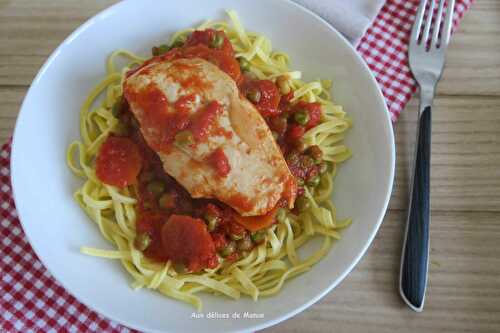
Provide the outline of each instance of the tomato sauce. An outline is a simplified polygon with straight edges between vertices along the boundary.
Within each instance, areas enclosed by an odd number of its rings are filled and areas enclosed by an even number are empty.
[[[196,141],[203,141],[207,136],[218,114],[220,114],[223,110],[222,105],[216,101],[212,101],[206,106],[201,110],[198,111],[196,115],[193,119],[190,125],[190,129]]]
[[[153,57],[142,64],[142,65],[127,72],[126,77],[130,76],[153,63],[165,61],[169,61],[182,58],[200,58],[208,61],[214,64],[231,77],[237,83],[241,83],[242,77],[240,67],[238,62],[234,56],[234,52],[231,43],[222,31],[216,31],[223,39],[222,46],[216,47],[211,47],[210,42],[215,35],[215,30],[209,29],[202,31],[194,31],[182,47],[176,47],[162,55]]]
[[[109,136],[101,146],[96,161],[96,175],[105,184],[116,186],[122,188],[128,185],[134,184],[136,182],[136,178],[141,168],[142,162],[141,155],[138,147],[132,140],[123,137]]]
[[[190,122],[188,113],[185,104],[181,104],[181,108],[174,112],[170,111],[171,106],[163,93],[153,84],[149,84],[139,93],[131,89],[125,89],[124,94],[127,100],[133,101],[143,110],[147,110],[143,115],[141,120],[143,126],[149,129],[147,134],[149,142],[154,149],[160,151],[168,151],[170,146],[178,132],[187,128]]]
[[[183,264],[190,272],[196,272],[204,268],[214,268],[218,265],[218,260],[216,255],[214,243],[203,220],[193,218],[189,216],[181,215],[171,215],[161,228],[161,237],[164,247],[165,255],[174,262]]]
[[[278,107],[280,102],[280,94],[276,86],[272,81],[268,80],[246,80],[241,87],[241,90],[244,95],[248,97],[250,93],[258,94],[256,99],[252,101],[263,117],[264,116],[273,116],[277,115],[281,113]]]
[[[127,133],[120,136],[110,136],[111,140],[127,142],[135,147],[139,153],[140,166],[134,178],[134,182],[137,186],[137,194],[138,198],[136,228],[137,234],[148,239],[147,246],[142,252],[149,258],[161,262],[171,260],[175,263],[183,265],[188,271],[195,272],[205,268],[214,268],[218,263],[217,252],[226,254],[225,260],[237,260],[242,254],[237,245],[242,240],[247,242],[247,251],[256,245],[250,239],[250,232],[240,225],[235,218],[238,214],[230,207],[216,200],[200,199],[193,199],[185,189],[171,177],[164,172],[162,163],[155,151],[148,146],[127,103],[125,103],[120,114],[119,121],[128,128]],[[221,176],[225,175],[229,172],[227,160],[222,150],[217,150],[214,156],[214,166]],[[121,167],[127,166],[128,160],[119,160]],[[217,222],[209,228],[208,217]],[[231,253],[226,253],[228,248],[233,249]]]
[[[191,110],[191,106],[196,100],[196,95],[192,94],[182,96],[178,98],[178,99],[174,104],[174,108],[178,111],[182,113],[187,113]]]
[[[124,91],[125,97],[133,99],[142,109],[147,110],[141,125],[154,129],[148,138],[153,150],[147,145],[137,123],[125,102],[119,120],[130,130],[119,140],[125,140],[135,147],[118,154],[110,153],[103,143],[102,156],[98,156],[97,164],[109,165],[98,160],[109,160],[108,156],[119,156],[114,166],[107,167],[119,176],[119,180],[110,180],[123,186],[137,183],[137,234],[147,238],[143,252],[149,258],[162,262],[169,260],[185,266],[188,271],[196,272],[204,268],[215,268],[219,262],[216,253],[228,260],[237,260],[242,254],[256,246],[263,238],[253,237],[260,230],[264,230],[276,222],[277,207],[287,207],[286,198],[294,198],[296,193],[286,193],[276,208],[263,217],[242,217],[232,208],[216,200],[208,199],[193,199],[184,188],[164,172],[161,160],[154,150],[168,150],[179,131],[190,130],[196,142],[204,140],[213,128],[213,122],[223,107],[215,100],[192,116],[188,114],[196,97],[192,95],[183,96],[172,105],[168,103],[163,94],[151,85],[142,97],[134,96],[134,92]],[[300,102],[292,105],[293,91],[282,96],[273,81],[252,79],[243,76],[231,44],[222,31],[208,30],[193,32],[182,47],[176,47],[162,55],[154,57],[138,68],[127,72],[129,76],[154,62],[185,58],[202,58],[216,65],[236,82],[242,95],[247,96],[251,91],[254,99],[250,100],[265,119],[285,157],[290,170],[299,184],[297,195],[302,195],[304,183],[320,174],[320,165],[301,146],[301,140],[305,132],[320,123],[321,117],[321,106],[317,103]],[[207,158],[220,177],[225,177],[231,169],[223,149],[218,149]],[[251,205],[248,198],[236,195],[230,201],[231,206],[244,210]],[[203,85],[199,79],[194,75],[182,78],[181,86]],[[294,120],[294,114],[299,111],[307,113],[308,121],[300,124]],[[219,127],[216,134],[231,136]],[[219,41],[214,48],[215,35]],[[177,70],[182,71],[182,63]],[[104,175],[112,171],[98,173]],[[131,166],[126,165],[132,161]]]
[[[219,148],[213,152],[209,157],[209,164],[215,169],[217,173],[220,177],[224,177],[228,175],[231,169],[227,158],[222,148]]]

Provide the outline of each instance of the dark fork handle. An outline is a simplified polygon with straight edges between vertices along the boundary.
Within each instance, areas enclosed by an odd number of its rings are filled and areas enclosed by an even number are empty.
[[[431,138],[431,106],[426,106],[420,115],[416,157],[415,162],[411,196],[405,237],[402,257],[400,283],[400,292],[403,298],[413,310],[420,312],[423,309],[427,280],[429,249],[430,198],[429,190],[430,180],[430,160]]]

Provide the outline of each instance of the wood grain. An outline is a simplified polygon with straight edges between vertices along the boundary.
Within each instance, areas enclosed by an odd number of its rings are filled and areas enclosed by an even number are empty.
[[[500,0],[477,0],[474,5],[473,9],[468,12],[464,21],[455,35],[447,53],[447,69],[438,88],[438,94],[461,95],[500,95],[500,38]]]
[[[404,226],[405,213],[401,211],[390,211],[370,249],[353,271],[337,288],[317,304],[295,317],[266,331],[271,332],[334,332],[338,333],[365,332],[498,332],[500,325],[500,291],[498,277],[500,273],[500,247],[497,246],[500,235],[499,213],[457,212],[436,212],[432,214],[429,280],[425,309],[422,313],[418,314],[409,310],[399,297],[397,290],[402,231]]]
[[[433,111],[433,122],[431,178],[431,208],[435,210],[458,211],[500,211],[500,97],[450,96],[438,96],[435,100]],[[412,161],[416,129],[417,101],[412,99],[395,126],[395,135],[397,148],[396,177],[390,208],[399,210],[406,209],[410,167]],[[16,114],[27,88],[23,87],[5,87],[0,89],[0,125],[0,141],[5,141],[10,137]]]
[[[88,18],[116,1],[112,0],[64,0],[50,1],[14,0],[16,1],[0,0],[0,60],[0,85],[29,85],[46,58],[57,46],[60,42]],[[465,22],[454,37],[448,53],[447,70],[438,89],[438,94],[469,95],[500,95],[500,39],[494,37],[500,35],[500,2],[496,0],[479,0],[467,15]]]
[[[472,10],[468,13],[454,37],[447,56],[448,61],[433,109],[433,121],[431,181],[431,240],[429,285],[425,310],[420,314],[412,313],[400,300],[397,290],[402,237],[407,206],[408,178],[414,149],[417,101],[412,100],[395,126],[395,134],[397,145],[397,167],[395,184],[389,210],[380,231],[367,253],[353,271],[336,289],[318,303],[299,315],[265,331],[274,332],[467,332],[500,332],[500,183],[500,37],[500,0],[477,0]],[[66,36],[88,18],[116,1],[112,0],[60,0],[54,1],[0,0],[0,142],[10,137],[21,102],[38,69],[53,50]]]
[[[432,130],[431,183],[431,208],[435,210],[460,211],[500,211],[500,98],[496,97],[468,96],[437,96],[434,102]],[[417,114],[418,101],[413,99],[402,114],[395,127],[395,133],[397,152],[397,162],[396,177],[393,194],[390,204],[390,209],[406,209],[410,169],[413,159],[414,143],[416,138]]]

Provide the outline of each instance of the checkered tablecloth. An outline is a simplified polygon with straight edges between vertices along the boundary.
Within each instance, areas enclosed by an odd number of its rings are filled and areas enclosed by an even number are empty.
[[[105,318],[87,308],[66,291],[47,271],[31,248],[24,234],[17,216],[10,189],[10,141],[0,149],[0,292],[0,332],[130,332],[131,330]],[[409,35],[419,0],[388,0],[358,46],[358,51],[369,65],[381,87],[394,122],[416,89],[414,81],[410,73],[407,60],[407,46]],[[473,0],[457,0],[455,15],[455,24],[457,24],[464,13],[470,6]]]

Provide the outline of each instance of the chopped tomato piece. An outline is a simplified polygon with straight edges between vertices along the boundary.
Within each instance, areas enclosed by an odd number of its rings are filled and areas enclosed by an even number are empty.
[[[193,46],[201,44],[219,50],[232,56],[234,56],[234,52],[231,43],[223,31],[219,31],[212,29],[207,29],[203,30],[197,30],[191,33],[191,34],[187,40],[185,46]]]
[[[277,212],[278,208],[275,208],[265,215],[259,216],[242,216],[236,213],[234,217],[236,222],[243,226],[244,228],[253,232],[270,227],[270,226],[276,222],[275,216]]]
[[[233,55],[218,49],[213,49],[201,44],[193,46],[184,47],[175,58],[200,58],[208,61],[219,67],[223,71],[231,77],[238,84],[241,79],[241,72],[240,67],[238,62]]]
[[[281,97],[278,89],[272,81],[268,80],[254,80],[245,82],[242,87],[242,91],[256,107],[258,109],[262,116],[271,116],[278,115],[281,111],[278,107]]]
[[[164,249],[168,257],[175,263],[179,263],[185,265],[188,270],[192,272],[196,272],[204,268],[214,268],[218,263],[215,251],[215,246],[203,220],[193,218],[189,216],[179,215],[171,215],[168,220],[162,228],[161,235]]]
[[[209,158],[209,162],[214,169],[215,169],[217,173],[220,177],[224,177],[228,175],[231,169],[229,162],[222,148],[219,148],[213,152],[210,156]]]
[[[281,96],[280,101],[280,106],[284,106],[289,105],[294,96],[294,91],[290,91],[288,94],[284,95]]]
[[[200,58],[208,61],[219,67],[223,71],[231,77],[237,84],[241,84],[242,76],[239,63],[234,56],[234,52],[230,52],[223,48],[221,49],[212,49],[202,43],[199,43],[195,45],[187,45],[181,48],[175,48],[159,56],[154,57],[146,61],[138,67],[130,70],[126,73],[126,77],[129,77],[149,65],[153,63],[164,61],[170,61],[183,58]]]
[[[160,231],[162,226],[166,219],[165,215],[156,212],[152,212],[140,211],[136,223],[136,228],[137,234],[147,234],[151,238],[151,242],[148,247],[143,252],[149,257],[159,261],[164,261],[169,260],[163,248],[162,241],[159,231]]]
[[[217,116],[217,114],[223,111],[222,105],[215,101],[211,101],[202,111],[198,112],[196,117],[192,121],[190,128],[196,141],[200,141],[206,138],[209,132],[210,128],[214,122]]]
[[[307,130],[318,125],[321,119],[321,104],[316,102],[314,103],[309,103],[301,101],[295,105],[294,110],[295,111],[304,110],[308,113],[309,117],[309,121],[305,124],[306,130]]]
[[[141,169],[142,163],[141,154],[136,144],[130,139],[123,137],[109,136],[101,146],[96,161],[96,175],[105,184],[116,186],[121,188],[136,182],[137,176]]]
[[[288,128],[287,135],[287,140],[291,143],[292,143],[296,142],[302,138],[305,132],[305,128],[303,126],[295,124],[291,124]]]

